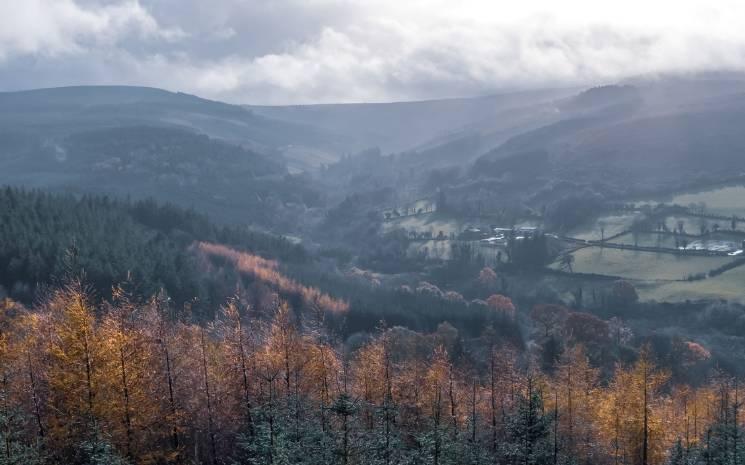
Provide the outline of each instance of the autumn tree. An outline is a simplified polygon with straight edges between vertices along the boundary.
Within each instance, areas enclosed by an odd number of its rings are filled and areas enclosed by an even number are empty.
[[[665,400],[662,394],[662,389],[669,377],[667,373],[658,369],[651,359],[648,349],[644,348],[641,352],[636,363],[627,368],[619,367],[616,371],[612,382],[598,408],[598,412],[601,434],[614,463],[629,463],[635,465],[662,464],[669,446],[662,412],[665,406]]]

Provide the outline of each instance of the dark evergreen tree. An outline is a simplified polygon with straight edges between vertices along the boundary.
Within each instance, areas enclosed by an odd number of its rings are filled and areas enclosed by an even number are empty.
[[[507,439],[503,446],[503,454],[510,463],[528,465],[548,465],[554,463],[553,444],[551,440],[551,432],[552,418],[544,412],[543,401],[539,392],[535,389],[533,379],[529,376],[525,393],[521,393],[518,399],[518,406],[514,413],[509,416],[507,423]]]

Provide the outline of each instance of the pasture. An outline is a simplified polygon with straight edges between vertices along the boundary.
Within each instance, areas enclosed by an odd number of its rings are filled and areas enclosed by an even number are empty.
[[[740,185],[738,186],[730,186],[696,192],[679,194],[672,197],[672,203],[683,206],[687,206],[691,204],[705,204],[706,208],[706,213],[729,216],[734,214],[741,217],[745,217],[745,186]]]
[[[594,224],[577,228],[567,233],[567,236],[583,240],[601,240],[602,233],[600,227],[604,228],[604,237],[607,238],[613,236],[629,229],[635,218],[640,214],[632,213],[623,213],[625,214],[609,215],[599,217]]]
[[[745,302],[745,264],[711,278],[695,281],[688,281],[644,283],[637,285],[638,292],[642,300],[651,300],[673,302],[679,302],[687,300],[701,300],[706,299],[717,300],[722,299]]]
[[[678,280],[685,279],[689,276],[708,272],[731,261],[732,257],[708,256],[683,256],[665,253],[616,249],[593,246],[580,249],[573,253],[574,258],[573,271],[580,273],[588,273],[621,277],[627,279],[650,280]],[[560,263],[555,263],[550,266],[556,269],[560,268]]]

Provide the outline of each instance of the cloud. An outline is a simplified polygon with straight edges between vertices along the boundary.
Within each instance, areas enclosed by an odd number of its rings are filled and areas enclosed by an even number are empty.
[[[156,20],[135,0],[130,0],[112,4],[84,7],[71,0],[24,0],[3,8],[0,17],[0,59],[5,60],[18,56],[31,55],[51,57],[78,54],[113,46],[126,39],[155,40],[171,41],[181,38],[186,34],[177,28],[160,28]]]
[[[612,81],[636,75],[672,72],[692,72],[718,69],[745,70],[745,3],[725,0],[715,3],[696,0],[603,2],[580,0],[525,0],[511,4],[489,0],[462,0],[456,4],[443,0],[235,0],[164,0],[120,1],[26,0],[13,16],[0,19],[0,59],[5,59],[8,77],[0,79],[0,87],[13,88],[31,56],[35,77],[30,84],[119,83],[152,85],[235,102],[266,103],[290,103],[411,99],[480,94],[529,87],[589,84]],[[39,72],[53,67],[62,71],[49,76]]]

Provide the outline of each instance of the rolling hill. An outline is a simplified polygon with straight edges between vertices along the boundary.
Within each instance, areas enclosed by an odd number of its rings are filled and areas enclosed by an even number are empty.
[[[740,129],[745,121],[745,80],[672,79],[660,81],[639,81],[625,85],[607,86],[588,90],[557,104],[561,117],[557,121],[519,134],[494,147],[479,158],[471,170],[472,176],[479,177],[501,176],[505,171],[505,160],[519,160],[523,155],[538,152],[545,153],[543,172],[547,177],[583,181],[600,181],[628,191],[664,189],[671,185],[698,182],[704,179],[717,179],[745,172],[745,134]]]

